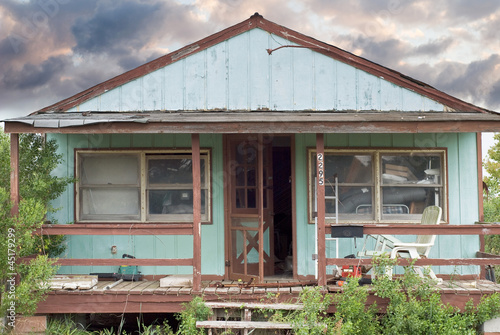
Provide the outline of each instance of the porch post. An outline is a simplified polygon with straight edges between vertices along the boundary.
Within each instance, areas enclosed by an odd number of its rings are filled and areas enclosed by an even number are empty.
[[[264,231],[264,205],[263,201],[264,193],[264,183],[263,181],[264,177],[263,168],[264,170],[263,161],[264,156],[263,153],[264,149],[263,142],[263,137],[261,133],[258,136],[257,152],[258,156],[257,158],[258,166],[258,191],[259,193],[257,198],[258,200],[258,218],[259,222],[258,227],[259,240],[258,244],[259,250],[259,282],[262,283],[264,282]]]
[[[316,133],[316,141],[317,163],[316,161],[317,170],[316,174],[317,178],[317,232],[318,270],[318,286],[326,286],[327,283],[326,276],[325,232],[325,200],[324,177],[324,134]]]
[[[477,162],[478,184],[478,198],[479,212],[478,214],[480,222],[484,221],[484,198],[483,191],[484,193],[483,184],[482,159],[482,133],[476,133]],[[485,236],[480,234],[479,239],[480,248],[479,246],[480,252],[485,252]],[[485,266],[480,266],[480,276],[481,280],[486,278],[486,270]]]
[[[10,138],[10,153],[11,151],[10,162],[11,171],[10,176],[10,197],[12,205],[11,212],[11,216],[17,216],[19,213],[19,203],[20,199],[19,188],[19,134],[15,133],[11,133]]]
[[[192,142],[192,163],[193,185],[193,292],[201,292],[201,180],[200,157],[200,141],[199,134],[192,134],[191,138]]]

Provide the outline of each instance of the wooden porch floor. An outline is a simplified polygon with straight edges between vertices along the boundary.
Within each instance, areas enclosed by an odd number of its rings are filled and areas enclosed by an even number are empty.
[[[105,287],[115,283],[111,281],[99,281],[97,285],[88,290],[52,290],[48,295],[46,300],[40,304],[37,313],[41,314],[58,313],[174,313],[182,310],[182,304],[190,301],[194,295],[192,287],[173,287],[161,288],[158,280],[153,281],[122,282],[110,289]],[[266,282],[266,287],[246,287],[235,281],[203,281],[201,294],[205,301],[246,302],[287,303],[295,301],[300,293],[311,281],[304,281],[299,284],[297,280],[272,280]],[[474,303],[478,303],[482,295],[500,292],[500,285],[486,280],[454,280],[445,282],[437,286],[443,302],[463,309],[466,302],[472,299]],[[385,309],[386,301],[370,294],[367,304],[376,302],[380,309]],[[326,292],[333,294],[342,293],[343,289],[336,285],[327,285]]]

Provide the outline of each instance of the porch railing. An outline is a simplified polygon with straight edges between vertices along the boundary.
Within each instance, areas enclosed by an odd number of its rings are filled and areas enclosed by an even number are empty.
[[[460,266],[475,265],[479,266],[492,265],[500,265],[500,256],[489,254],[484,252],[484,235],[491,235],[500,234],[500,224],[495,224],[479,222],[477,224],[471,225],[439,225],[425,226],[416,224],[364,225],[363,230],[364,235],[468,235],[477,235],[480,240],[480,249],[476,253],[476,258],[423,258],[415,261],[414,265],[455,266]],[[349,258],[325,258],[325,262],[319,265],[319,271],[326,275],[326,266],[337,265],[337,266],[348,265],[366,265],[372,263],[372,259],[368,258],[363,259]],[[409,265],[412,260],[406,259],[398,259],[398,265],[405,266]],[[330,234],[330,225],[325,227],[325,234]],[[484,268],[482,268],[481,277],[484,278]]]

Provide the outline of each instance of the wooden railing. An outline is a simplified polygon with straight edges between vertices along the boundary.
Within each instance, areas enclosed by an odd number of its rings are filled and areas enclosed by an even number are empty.
[[[147,224],[99,223],[92,223],[90,224],[78,224],[56,225],[47,224],[35,232],[36,234],[49,235],[193,235],[193,224]],[[194,258],[175,258],[171,259],[159,258],[150,259],[138,258],[133,259],[127,258],[60,258],[55,261],[56,265],[67,266],[120,266],[124,265],[131,266],[194,266]]]
[[[49,225],[45,225],[36,233],[47,235],[193,235],[193,224],[100,224],[94,224]],[[363,234],[368,235],[376,235],[380,234],[389,235],[477,235],[480,239],[486,235],[500,234],[500,224],[490,224],[483,223],[472,225],[444,225],[428,226],[408,224],[375,225],[371,224],[363,225]],[[193,258],[160,259],[73,259],[62,258],[57,260],[57,264],[67,266],[113,266],[126,265],[149,266],[193,266]],[[492,265],[500,265],[500,256],[488,254],[479,249],[475,258],[459,258],[419,259],[415,261],[414,265],[455,266],[475,265],[479,266]],[[318,265],[325,271],[327,265],[364,265],[372,263],[372,259],[330,258],[325,258],[324,264]],[[409,259],[398,259],[398,265],[405,266],[411,264]],[[325,234],[330,235],[330,226],[325,226]]]
[[[373,225],[371,224],[362,226],[364,235],[460,235],[476,235],[480,238],[486,235],[491,235],[500,234],[500,224],[494,224],[478,222],[478,224],[470,225],[450,225],[446,224],[440,225],[419,225],[409,224]],[[479,250],[476,254],[476,258],[459,258],[419,259],[415,261],[414,265],[428,265],[443,266],[447,265],[458,266],[476,265],[480,266],[489,265],[500,265],[500,256],[485,253],[484,250]],[[338,258],[326,258],[326,263],[322,266],[333,265],[364,265],[372,263],[372,259]],[[398,265],[405,266],[410,264],[411,260],[405,259],[398,259]],[[330,225],[325,228],[326,234],[330,234]]]

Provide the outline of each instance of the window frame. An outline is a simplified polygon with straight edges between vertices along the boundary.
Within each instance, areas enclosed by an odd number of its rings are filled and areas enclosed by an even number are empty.
[[[80,223],[153,223],[178,224],[193,223],[193,214],[157,214],[149,215],[148,190],[149,183],[147,170],[148,156],[154,155],[161,156],[177,156],[185,158],[192,156],[192,152],[191,148],[160,149],[93,149],[77,148],[74,153],[74,158],[75,166],[74,173],[76,180],[74,194],[74,212],[75,222]],[[100,217],[83,218],[82,211],[81,194],[81,190],[88,186],[82,187],[80,179],[82,157],[86,154],[107,155],[134,154],[138,155],[139,175],[139,213],[138,218],[132,218],[129,216],[110,214]],[[201,191],[206,191],[206,213],[202,215],[202,224],[212,224],[212,183],[211,148],[200,148],[200,153],[201,159],[205,160],[205,185],[202,184]]]
[[[448,154],[446,148],[339,148],[325,147],[324,151],[325,157],[330,153],[349,155],[368,155],[372,157],[372,169],[373,191],[372,199],[374,207],[374,213],[372,219],[368,220],[364,220],[343,219],[339,216],[339,223],[357,223],[368,224],[391,223],[420,223],[421,214],[414,218],[384,218],[382,211],[382,199],[383,187],[389,187],[382,182],[382,156],[395,155],[406,155],[410,154],[423,155],[439,155],[441,159],[441,168],[442,174],[439,186],[443,193],[440,198],[440,206],[443,210],[442,223],[448,223],[448,206],[449,202],[448,183]],[[315,196],[313,193],[315,189],[314,178],[313,159],[316,159],[316,147],[309,147],[307,150],[307,178],[308,204],[307,219],[309,224],[314,224],[314,212]],[[334,219],[326,217],[325,222],[330,223],[334,223]],[[399,185],[397,187],[412,187],[410,184],[406,185]]]

